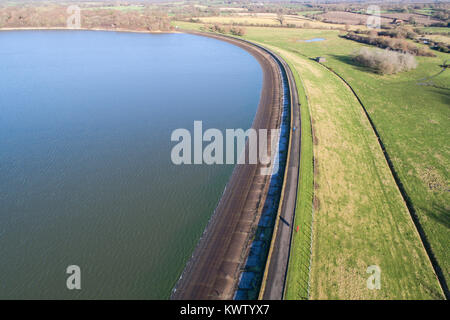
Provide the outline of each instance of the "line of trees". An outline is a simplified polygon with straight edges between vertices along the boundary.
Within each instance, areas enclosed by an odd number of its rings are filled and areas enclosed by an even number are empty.
[[[411,43],[404,39],[400,38],[393,38],[386,36],[376,36],[372,35],[366,36],[354,33],[355,32],[350,32],[344,36],[347,39],[353,40],[362,43],[373,45],[384,49],[386,48],[394,51],[398,51],[404,53],[408,53],[417,56],[428,56],[432,57],[436,55],[427,48],[423,47],[419,47]]]
[[[206,26],[206,30],[212,32],[224,34],[229,34],[237,36],[244,36],[246,33],[246,29],[241,27],[236,26],[232,26],[226,25],[224,26],[220,24],[213,24]]]
[[[387,36],[392,38],[409,39],[415,39],[418,35],[415,31],[410,28],[404,27],[403,26],[392,29],[388,29],[380,31],[378,31],[376,35],[381,36]]]
[[[96,9],[90,10],[85,10],[81,9],[81,27],[86,28],[119,28],[137,30],[160,31],[168,31],[172,29],[169,18],[165,12],[147,9],[128,11]],[[22,8],[18,7],[7,7],[0,9],[0,27],[7,28],[36,27],[42,28],[43,27],[65,27],[68,16],[67,7],[59,6],[44,8],[26,7]]]

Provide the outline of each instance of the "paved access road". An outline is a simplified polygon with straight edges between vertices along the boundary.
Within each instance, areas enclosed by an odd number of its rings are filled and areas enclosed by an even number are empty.
[[[272,248],[267,262],[264,282],[261,287],[260,298],[268,300],[283,300],[289,259],[292,234],[295,227],[294,223],[299,174],[301,134],[301,128],[300,107],[297,89],[294,77],[288,65],[278,55],[277,57],[284,67],[286,72],[290,89],[291,103],[291,137],[290,146],[285,175],[285,184],[283,192],[284,193],[279,214],[277,217],[276,226],[272,241]]]

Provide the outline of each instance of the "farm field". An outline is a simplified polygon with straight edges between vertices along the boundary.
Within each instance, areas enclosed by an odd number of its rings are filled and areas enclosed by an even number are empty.
[[[434,14],[435,12],[435,10],[431,8],[423,8],[421,9],[416,9],[415,12],[419,14],[430,16]]]
[[[441,33],[446,34],[450,34],[450,28],[444,27],[422,27],[418,29],[431,34],[437,34]]]
[[[252,15],[240,13],[232,16],[203,17],[197,18],[203,23],[237,24],[259,26],[280,26],[280,23],[277,19],[277,15],[269,13],[258,14]],[[310,28],[333,29],[345,29],[342,24],[322,22],[301,16],[289,15],[284,15],[284,25],[294,25],[298,27]],[[349,26],[349,30],[355,30],[359,29],[363,30],[367,29],[364,23],[363,25],[353,25]]]
[[[363,44],[339,38],[339,30],[289,29],[248,27],[246,38],[268,46],[282,54],[295,68],[304,82],[317,141],[313,146],[318,168],[315,173],[315,214],[310,298],[442,298],[439,286],[411,219],[366,119],[356,112],[362,110],[351,92],[339,78],[309,58],[320,56],[326,57],[326,65],[332,68],[347,80],[361,99],[373,120],[401,181],[414,207],[435,256],[448,280],[450,258],[445,244],[449,242],[448,207],[448,166],[449,152],[446,142],[450,138],[445,123],[450,116],[448,109],[449,99],[448,89],[449,77],[445,72],[431,79],[428,85],[420,85],[422,79],[436,74],[441,70],[439,66],[449,55],[437,52],[435,58],[418,57],[418,69],[402,74],[382,76],[354,64],[349,56]],[[302,255],[303,247],[296,245],[294,238],[286,298],[293,299],[304,297],[304,272],[294,266],[308,263]],[[367,255],[379,258],[387,290],[376,293],[364,291],[365,282],[361,284],[354,279],[366,279],[363,258]],[[301,40],[324,37],[324,41],[307,43]],[[367,244],[367,240],[373,237],[377,242],[376,248]],[[349,180],[357,172],[366,174]],[[334,253],[348,250],[348,256]],[[346,182],[333,186],[333,180]],[[415,261],[410,271],[408,261]],[[303,219],[301,212],[296,219]],[[192,24],[184,27],[200,27]]]
[[[298,14],[303,16],[308,15],[313,15],[322,13],[324,11],[316,10],[312,10],[308,11],[302,11],[298,12]]]
[[[331,11],[333,12],[327,12],[318,16],[322,18],[328,22],[342,24],[349,24],[365,26],[367,21],[368,15],[356,13],[348,12]],[[386,24],[391,23],[394,19],[384,18],[380,18],[382,24]]]
[[[97,9],[104,10],[109,10],[128,11],[132,11],[136,10],[139,11],[144,9],[144,7],[143,6],[133,5],[129,5],[127,6],[104,6],[96,7],[84,8],[84,10],[99,10]]]
[[[420,14],[408,13],[384,13],[383,12],[382,17],[390,18],[395,19],[393,18],[400,19],[406,21],[407,21],[411,18],[415,20],[417,22],[426,25],[428,25],[441,22],[442,21],[429,17],[431,16],[425,16]]]
[[[450,45],[450,36],[440,35],[429,35],[425,37],[437,42],[442,42],[448,45]]]

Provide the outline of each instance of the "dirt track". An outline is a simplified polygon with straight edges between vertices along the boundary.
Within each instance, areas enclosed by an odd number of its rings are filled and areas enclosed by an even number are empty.
[[[236,166],[217,207],[180,279],[174,289],[171,299],[232,299],[239,279],[240,271],[246,259],[251,242],[251,237],[257,225],[264,203],[269,183],[270,176],[260,174],[261,165],[255,165],[246,164]],[[282,108],[281,93],[282,84],[278,65],[270,53],[249,43],[228,37],[217,35],[192,32],[188,33],[214,38],[234,44],[246,50],[257,59],[263,69],[263,86],[258,109],[252,125],[253,129],[264,129],[279,128],[281,119]]]

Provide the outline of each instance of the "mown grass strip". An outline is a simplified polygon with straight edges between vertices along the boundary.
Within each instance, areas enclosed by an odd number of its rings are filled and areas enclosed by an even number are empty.
[[[310,114],[306,92],[301,79],[293,64],[287,59],[283,57],[288,64],[292,71],[296,82],[300,106],[301,122],[301,138],[299,179],[298,186],[297,199],[291,246],[291,250],[289,259],[285,299],[293,299],[297,300],[309,298],[309,277],[311,258],[312,222],[313,178],[313,147]],[[299,225],[299,232],[295,231]]]
[[[325,65],[318,63],[341,79],[348,87],[352,92],[360,104],[369,122],[382,150],[389,168],[400,192],[408,209],[421,241],[435,272],[443,293],[448,300],[450,297],[448,286],[443,272],[437,260],[421,224],[413,204],[402,183],[390,157],[386,150],[385,146],[375,125],[369,113],[359,97],[351,85],[339,74],[331,68]]]
[[[410,219],[409,214],[387,166],[385,160],[359,104],[349,89],[345,87],[339,78],[309,59],[287,51],[280,49],[285,58],[290,59],[302,77],[307,94],[313,122],[314,184],[314,225],[312,263],[310,278],[311,286],[310,299],[433,299],[441,297],[434,275]],[[369,290],[366,286],[366,270],[369,265],[378,265],[382,271],[382,290]],[[296,282],[288,285],[298,296],[285,296],[298,299],[302,288]],[[292,273],[301,273],[301,269],[294,269],[291,264],[288,277],[291,282]],[[416,261],[413,266],[408,261]],[[296,253],[292,250],[293,258]]]

